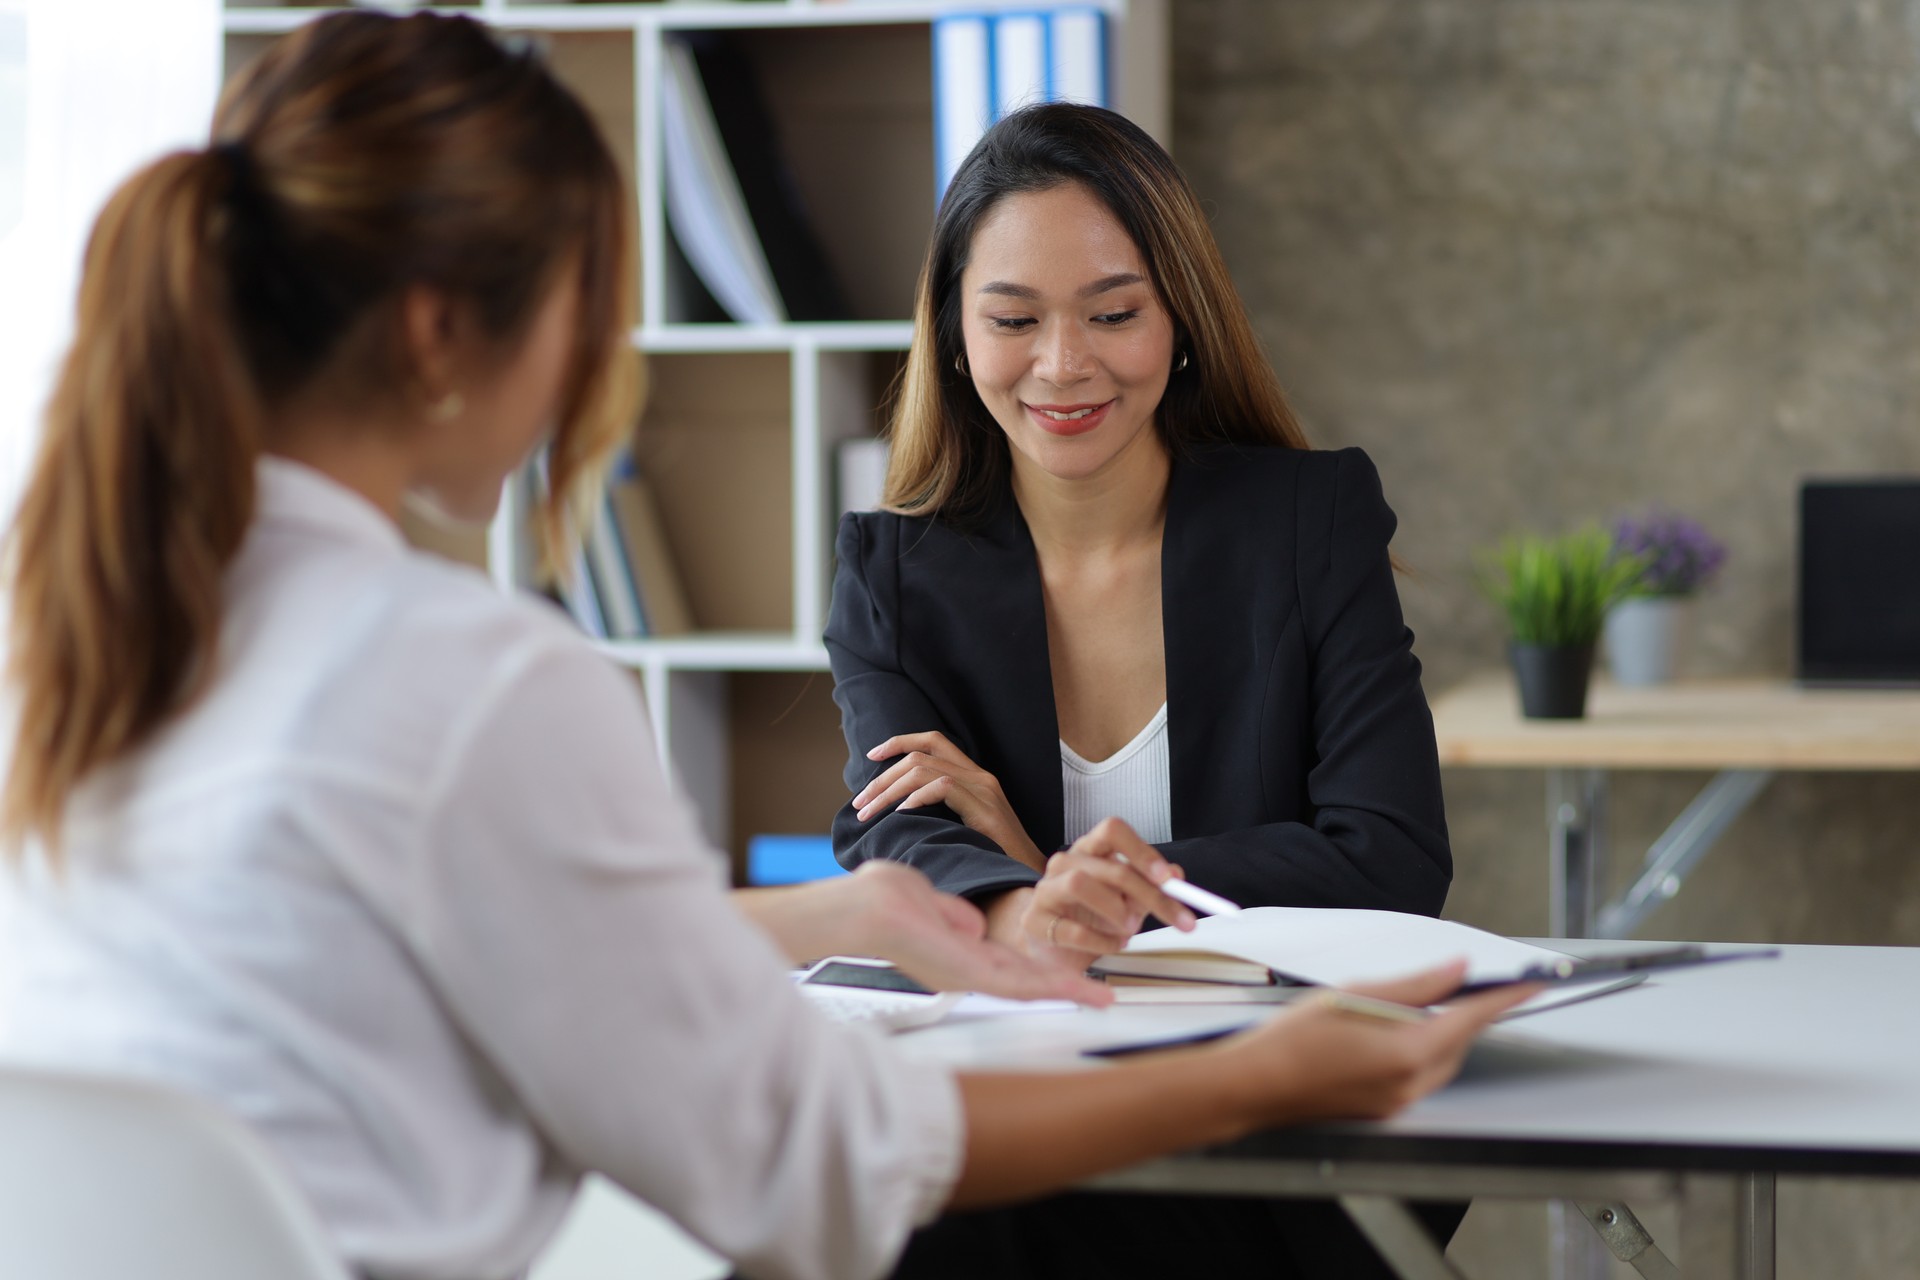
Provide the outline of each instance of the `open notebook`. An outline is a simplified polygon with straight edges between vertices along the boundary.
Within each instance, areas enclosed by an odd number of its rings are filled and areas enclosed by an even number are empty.
[[[1469,982],[1513,977],[1533,965],[1564,958],[1564,954],[1453,922],[1397,912],[1354,909],[1258,907],[1234,915],[1203,918],[1190,934],[1166,927],[1137,935],[1123,952],[1095,961],[1092,971],[1112,977],[1123,1000],[1155,1002],[1165,997],[1182,1002],[1205,998],[1189,984],[1213,983],[1225,1001],[1237,1002],[1231,987],[1265,987],[1268,970],[1283,981],[1342,987],[1394,978],[1465,957]],[[1524,1013],[1582,1000],[1638,982],[1640,974],[1606,982],[1545,990],[1513,1012]],[[1120,986],[1131,978],[1175,979],[1180,986],[1137,986]],[[1193,994],[1173,996],[1182,986]]]

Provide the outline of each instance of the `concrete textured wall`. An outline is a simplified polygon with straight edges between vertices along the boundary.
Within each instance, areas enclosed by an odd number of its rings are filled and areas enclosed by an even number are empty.
[[[1791,666],[1795,490],[1803,475],[1920,472],[1920,0],[1174,0],[1175,151],[1204,199],[1257,327],[1318,444],[1368,447],[1402,521],[1396,547],[1416,571],[1402,590],[1432,693],[1501,660],[1500,620],[1470,585],[1471,554],[1514,529],[1558,530],[1657,500],[1699,517],[1731,545],[1731,564],[1705,603],[1693,667],[1700,674],[1786,674]],[[1920,786],[1902,776],[1796,776],[1777,780],[1678,897],[1641,931],[1648,937],[1920,945]],[[1544,931],[1546,881],[1542,775],[1518,771],[1450,771],[1446,779],[1458,871],[1449,914],[1508,933]],[[1920,1187],[1794,1179],[1780,1187],[1781,1277],[1920,1275]],[[1470,1216],[1455,1253],[1483,1278],[1543,1275],[1544,1217],[1535,1210],[1481,1205]],[[1632,862],[1705,778],[1624,774],[1614,784],[1615,861]],[[1896,1014],[1913,995],[1887,993]]]

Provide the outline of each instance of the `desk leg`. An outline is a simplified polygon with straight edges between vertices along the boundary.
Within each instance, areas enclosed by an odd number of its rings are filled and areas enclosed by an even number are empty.
[[[1682,1196],[1683,1276],[1688,1280],[1725,1277],[1729,1280],[1775,1280],[1775,1179],[1771,1173],[1731,1175],[1689,1175],[1684,1179]]]
[[[1611,1273],[1609,1249],[1574,1200],[1550,1200],[1548,1206],[1550,1264],[1549,1273],[1551,1280],[1607,1280]]]
[[[1603,770],[1552,769],[1548,773],[1548,818],[1550,837],[1550,911],[1548,932],[1551,937],[1595,938],[1601,886],[1605,883],[1607,773]]]
[[[1775,1280],[1776,1266],[1775,1177],[1770,1173],[1744,1175],[1736,1180],[1735,1227],[1739,1237],[1735,1245],[1741,1280]]]
[[[1418,1220],[1400,1199],[1382,1195],[1350,1194],[1338,1198],[1345,1211],[1401,1280],[1464,1280],[1463,1274],[1449,1263]]]
[[[1604,873],[1607,774],[1600,770],[1550,769],[1547,796],[1550,849],[1549,935],[1559,937],[1593,937]],[[1574,1201],[1556,1200],[1548,1203],[1551,1274],[1553,1280],[1607,1280],[1609,1253]]]
[[[1709,849],[1767,786],[1774,774],[1766,770],[1728,770],[1718,773],[1649,849],[1640,875],[1618,901],[1603,908],[1598,915],[1596,937],[1625,938],[1633,934],[1648,914],[1675,894]]]

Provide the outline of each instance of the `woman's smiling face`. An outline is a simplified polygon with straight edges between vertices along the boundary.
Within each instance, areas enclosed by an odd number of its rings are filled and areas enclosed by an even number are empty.
[[[1105,205],[1077,182],[1004,198],[988,213],[975,233],[960,285],[966,355],[974,387],[1017,454],[1057,479],[1078,479],[1095,475],[1147,433],[1150,437],[1174,357],[1174,324],[1157,296],[1140,249]]]

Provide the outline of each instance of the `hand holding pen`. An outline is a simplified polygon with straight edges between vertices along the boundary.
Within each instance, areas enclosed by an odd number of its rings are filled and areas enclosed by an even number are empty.
[[[1173,886],[1184,884],[1180,871],[1122,821],[1109,818],[1068,848],[1052,856],[1024,916],[1023,926],[1029,945],[1086,958],[1123,950],[1149,914],[1178,929],[1191,930],[1197,921],[1194,911],[1180,901]]]

